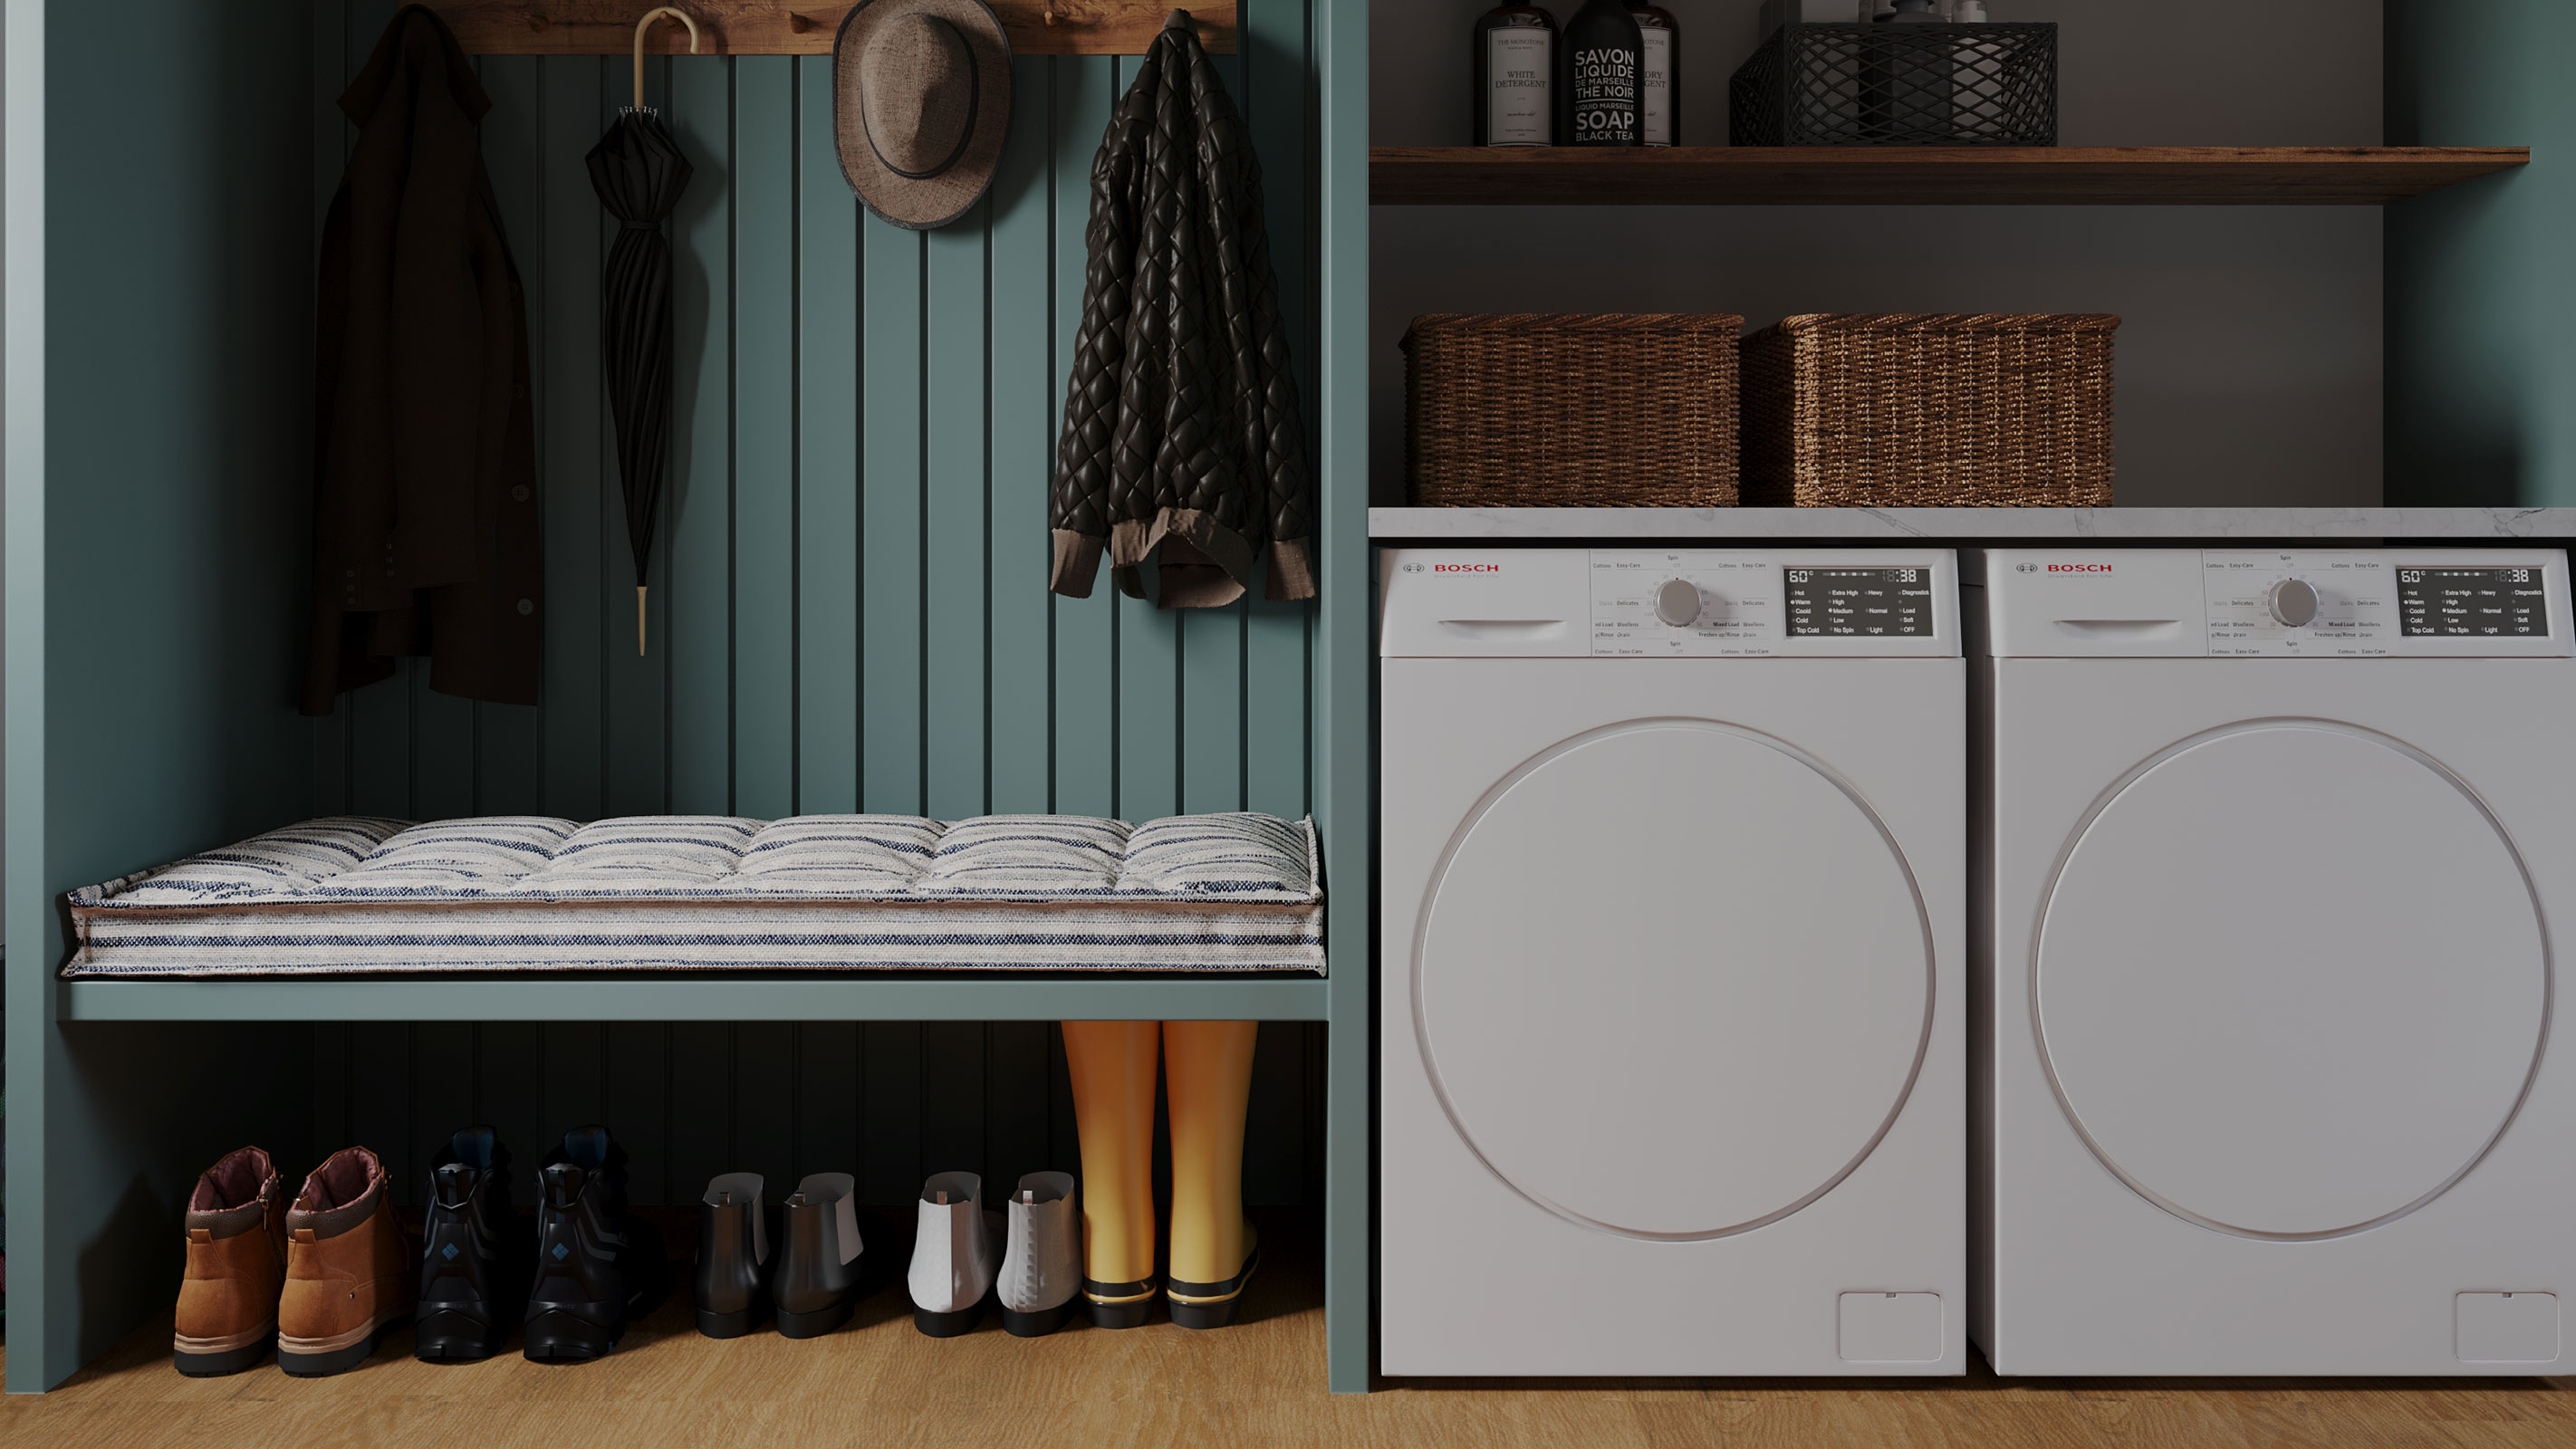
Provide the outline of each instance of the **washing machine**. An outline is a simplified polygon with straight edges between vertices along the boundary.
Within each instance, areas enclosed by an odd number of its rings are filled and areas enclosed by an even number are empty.
[[[1391,550],[1383,554],[1380,1155],[1381,1369],[1389,1375],[1957,1375],[1964,1369],[1964,675],[1951,551],[1493,550]]]
[[[2576,1074],[2554,1032],[2556,943],[2576,913],[2576,695],[2566,555],[2550,550],[2086,551],[1991,552],[1970,601],[1981,771],[1972,1078],[1975,1335],[1997,1372],[2019,1375],[2434,1375],[2568,1373],[2561,1296],[2576,1288]]]

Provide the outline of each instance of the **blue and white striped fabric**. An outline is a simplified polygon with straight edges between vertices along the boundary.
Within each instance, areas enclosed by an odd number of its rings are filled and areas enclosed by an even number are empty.
[[[1320,887],[1312,823],[1243,813],[1175,817],[1137,825],[1085,817],[1010,814],[949,823],[886,815],[805,816],[775,821],[709,816],[626,817],[585,825],[549,817],[495,817],[416,824],[367,816],[318,819],[69,895],[77,946],[64,977],[183,977],[620,971],[976,971],[1323,972]]]

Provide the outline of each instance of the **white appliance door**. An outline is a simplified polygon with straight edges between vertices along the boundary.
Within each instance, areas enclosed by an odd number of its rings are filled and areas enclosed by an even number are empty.
[[[1401,659],[1384,665],[1380,1215],[1382,1363],[1389,1374],[1958,1373],[1963,1364],[1964,1199],[1960,1000],[1935,974],[1962,951],[1964,670],[1959,659],[1781,660]],[[1896,1307],[1904,1332],[1881,1336],[1853,1306]]]
[[[2035,950],[2035,1022],[2043,1061],[2070,1120],[2105,1167],[2150,1201],[2205,1228],[2256,1238],[2315,1239],[2361,1232],[2425,1205],[2470,1171],[2514,1115],[2536,1071],[2550,992],[2545,939],[2530,872],[2486,804],[2452,770],[2408,743],[2357,724],[2278,717],[2229,725],[2180,741],[2130,770],[2080,824],[2045,897]]]
[[[2550,920],[2566,921],[2576,862],[2576,776],[2564,767],[2566,723],[2576,717],[2576,669],[2553,659],[2007,659],[1994,661],[1992,1108],[1978,1173],[1993,1206],[1979,1238],[1990,1265],[1988,1357],[2003,1374],[2496,1374],[2464,1296],[2576,1292],[2576,1078],[2549,1040],[2554,1009]]]
[[[1739,1233],[1790,1214],[1828,1191],[1864,1158],[1901,1108],[1927,1042],[1932,990],[1930,927],[1918,889],[1881,820],[1829,766],[1786,740],[1715,721],[1670,717],[1615,724],[1556,743],[1501,781],[1461,823],[1429,889],[1413,965],[1413,1027],[1425,1067],[1452,1123],[1494,1175],[1536,1205],[1583,1226],[1638,1238],[1687,1240]]]

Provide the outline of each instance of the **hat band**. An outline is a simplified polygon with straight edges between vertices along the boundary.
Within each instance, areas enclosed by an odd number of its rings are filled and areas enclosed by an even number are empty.
[[[963,154],[975,134],[980,94],[980,66],[970,65],[968,69],[969,92],[967,113],[952,150],[934,166],[920,171],[907,170],[893,161],[877,143],[867,119],[867,107],[860,106],[862,126],[867,132],[869,145],[878,160],[897,176],[910,180],[930,179],[950,169]]]

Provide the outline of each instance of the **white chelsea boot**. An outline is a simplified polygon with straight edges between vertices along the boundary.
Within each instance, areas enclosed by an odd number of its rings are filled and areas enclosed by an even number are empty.
[[[1000,1266],[994,1244],[1001,1227],[998,1214],[987,1214],[982,1208],[980,1175],[964,1172],[944,1172],[928,1178],[917,1205],[918,1229],[907,1282],[915,1307],[915,1326],[927,1336],[947,1338],[964,1334],[973,1328]]]

